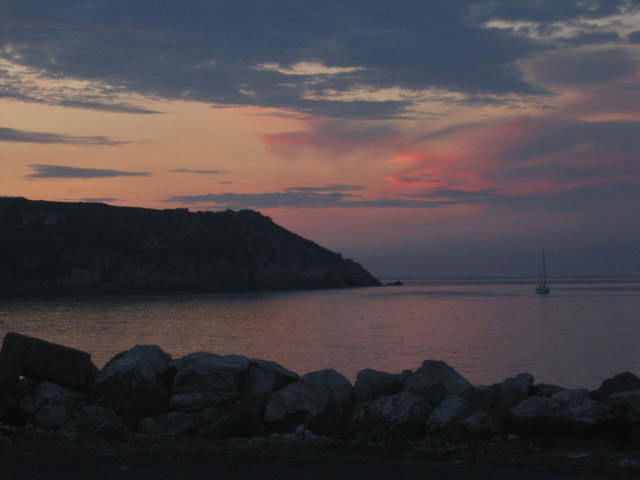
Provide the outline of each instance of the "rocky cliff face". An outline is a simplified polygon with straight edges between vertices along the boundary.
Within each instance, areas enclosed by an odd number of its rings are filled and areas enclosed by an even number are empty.
[[[0,295],[60,294],[71,293],[199,292],[351,287],[380,285],[378,281],[358,264],[288,231],[274,223],[271,219],[253,211],[197,212],[191,213],[184,209],[162,210],[111,206],[94,203],[72,203],[33,201],[22,198],[0,198]]]

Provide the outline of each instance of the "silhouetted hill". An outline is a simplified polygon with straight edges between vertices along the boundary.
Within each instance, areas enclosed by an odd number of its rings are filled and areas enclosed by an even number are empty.
[[[159,292],[213,292],[282,289],[331,288],[380,285],[378,281],[358,264],[278,226],[269,218],[251,210],[215,212],[189,212],[185,209],[159,210],[113,206],[97,203],[77,203],[33,201],[22,198],[0,198],[0,295]]]

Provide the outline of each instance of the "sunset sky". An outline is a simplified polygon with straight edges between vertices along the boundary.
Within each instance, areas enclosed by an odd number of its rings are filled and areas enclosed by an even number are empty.
[[[91,201],[156,208],[187,207],[192,210],[257,209],[287,228],[358,261],[383,278],[412,275],[535,275],[539,253],[544,247],[552,274],[640,273],[640,0],[405,0],[268,0],[1,0],[0,5],[0,195],[59,201]]]

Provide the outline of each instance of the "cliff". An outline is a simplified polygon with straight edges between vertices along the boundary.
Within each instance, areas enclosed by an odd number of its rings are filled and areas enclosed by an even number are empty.
[[[98,203],[77,203],[33,201],[22,198],[0,198],[0,295],[105,293],[215,292],[284,289],[332,288],[380,285],[378,281],[360,265],[280,227],[269,218],[251,210],[215,212],[189,212],[185,209],[158,210],[127,207],[116,207]]]

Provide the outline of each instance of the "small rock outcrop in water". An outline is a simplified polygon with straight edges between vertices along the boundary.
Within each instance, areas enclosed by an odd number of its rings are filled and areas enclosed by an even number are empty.
[[[8,424],[15,428],[38,428],[66,438],[84,436],[112,439],[169,437],[185,435],[219,439],[279,434],[324,435],[356,442],[384,442],[389,440],[452,439],[488,438],[496,436],[567,437],[608,439],[638,446],[640,434],[640,393],[637,376],[627,372],[604,381],[601,387],[591,392],[586,389],[569,390],[550,385],[535,385],[532,375],[523,373],[491,386],[474,386],[445,362],[429,360],[414,371],[406,371],[399,375],[368,369],[359,372],[355,388],[344,376],[334,370],[321,370],[300,376],[273,362],[237,356],[197,352],[176,360],[156,346],[136,346],[115,356],[88,384],[78,383],[74,389],[55,382],[69,380],[58,373],[68,360],[64,353],[59,358],[34,354],[40,349],[62,352],[90,362],[89,354],[17,334],[8,334],[0,358],[0,425]],[[30,368],[21,367],[28,357]]]
[[[0,296],[19,295],[99,293],[205,292],[376,286],[381,284],[360,265],[280,227],[269,218],[251,210],[215,212],[189,212],[185,209],[158,210],[112,206],[96,203],[73,203],[33,201],[22,198],[0,198]]]

